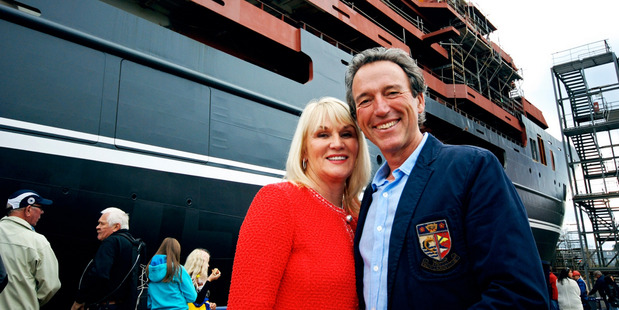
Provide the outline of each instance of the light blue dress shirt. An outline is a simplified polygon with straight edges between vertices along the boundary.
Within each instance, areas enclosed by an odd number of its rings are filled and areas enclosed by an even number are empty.
[[[424,134],[422,141],[412,154],[401,166],[393,171],[394,181],[387,181],[390,171],[386,161],[378,170],[371,184],[374,191],[366,220],[363,229],[359,245],[359,249],[364,263],[363,284],[363,296],[367,310],[386,310],[388,305],[387,294],[388,257],[390,236],[396,210],[402,191],[415,164],[421,150],[425,144],[428,135]]]

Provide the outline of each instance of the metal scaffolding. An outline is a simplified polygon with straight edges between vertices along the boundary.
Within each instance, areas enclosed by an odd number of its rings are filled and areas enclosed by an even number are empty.
[[[584,268],[593,268],[605,270],[617,270],[617,254],[608,255],[608,249],[616,250],[619,234],[614,212],[619,210],[619,184],[617,164],[619,145],[619,67],[617,58],[606,41],[600,41],[553,54],[554,63],[552,68],[553,84],[566,153],[580,245]],[[589,222],[584,221],[587,215]]]
[[[560,270],[566,268],[578,269],[584,265],[584,260],[582,255],[583,251],[578,233],[579,232],[571,230],[573,231],[564,231],[560,236],[557,245],[557,250],[555,254],[554,270]],[[586,262],[590,265],[594,264],[594,262]]]

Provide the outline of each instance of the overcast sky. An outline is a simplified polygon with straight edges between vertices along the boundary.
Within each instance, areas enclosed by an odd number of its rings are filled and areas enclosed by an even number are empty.
[[[550,69],[553,65],[552,55],[556,53],[606,39],[613,51],[619,55],[619,0],[595,0],[589,1],[563,0],[544,0],[540,1],[526,0],[515,1],[475,0],[471,2],[478,7],[498,30],[491,35],[491,39],[512,57],[517,67],[522,69],[523,78],[521,85],[525,97],[542,111],[549,126],[548,131],[561,141],[561,135]],[[573,205],[570,200],[566,205],[566,214],[563,227],[576,231]]]

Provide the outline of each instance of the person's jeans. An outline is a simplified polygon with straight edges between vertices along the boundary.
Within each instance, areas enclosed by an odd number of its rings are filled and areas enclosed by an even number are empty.
[[[551,300],[550,303],[550,310],[559,310],[559,308],[558,301],[556,300]]]

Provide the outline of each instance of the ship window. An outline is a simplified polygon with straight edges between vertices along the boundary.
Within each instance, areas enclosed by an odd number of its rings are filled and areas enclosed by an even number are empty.
[[[539,135],[537,138],[539,149],[539,158],[541,163],[545,165],[547,165],[545,148],[544,141]]]
[[[537,147],[536,142],[534,139],[530,138],[530,142],[531,154],[533,160],[535,161],[539,161]]]

